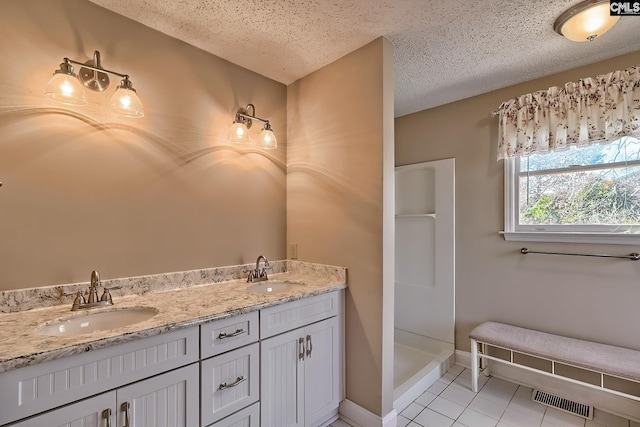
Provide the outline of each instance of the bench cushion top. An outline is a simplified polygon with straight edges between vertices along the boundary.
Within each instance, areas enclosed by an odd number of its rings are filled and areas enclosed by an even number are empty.
[[[478,326],[469,334],[470,338],[480,342],[547,359],[591,370],[640,382],[640,351],[555,335],[495,322],[485,322]]]

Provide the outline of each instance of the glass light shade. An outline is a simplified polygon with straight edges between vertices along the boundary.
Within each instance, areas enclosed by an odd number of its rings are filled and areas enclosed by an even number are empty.
[[[275,136],[273,132],[270,128],[268,129],[264,128],[261,132],[259,136],[258,143],[258,148],[269,149],[277,149],[277,141]]]
[[[581,42],[590,41],[603,34],[614,26],[619,19],[619,16],[610,16],[610,5],[608,1],[603,3],[594,5],[583,10],[570,17],[560,26],[559,31],[563,36],[572,41]]]
[[[121,85],[117,89],[110,101],[110,110],[114,113],[129,117],[139,118],[144,116],[143,106],[135,90]]]
[[[45,96],[54,99],[59,102],[71,105],[86,105],[87,103],[83,86],[77,79],[76,74],[69,74],[58,71],[53,76],[48,83],[45,90]]]
[[[234,122],[231,126],[229,130],[228,136],[228,140],[235,143],[249,143],[251,140],[248,128],[244,123],[238,122]]]

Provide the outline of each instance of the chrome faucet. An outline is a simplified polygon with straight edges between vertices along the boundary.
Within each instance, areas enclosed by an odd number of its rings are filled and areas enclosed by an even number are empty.
[[[72,307],[71,311],[76,311],[82,309],[86,309],[113,305],[113,301],[109,289],[105,287],[102,296],[98,299],[98,286],[100,286],[100,277],[98,271],[93,270],[91,274],[91,278],[89,290],[87,298],[83,295],[81,290],[77,291]],[[110,289],[118,289],[121,287],[113,287]]]
[[[272,268],[269,263],[266,257],[260,254],[256,261],[256,266],[254,270],[249,270],[249,275],[246,282],[257,282],[269,280],[268,279],[266,270],[271,270]],[[260,261],[264,259],[264,265],[262,269],[260,269]]]

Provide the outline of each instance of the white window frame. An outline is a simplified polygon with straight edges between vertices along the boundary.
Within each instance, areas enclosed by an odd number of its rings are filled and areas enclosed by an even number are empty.
[[[640,234],[617,232],[606,226],[584,226],[586,227],[559,225],[542,226],[524,225],[518,224],[519,214],[518,157],[504,159],[504,208],[505,230],[500,232],[507,241],[541,242],[570,243],[611,244],[636,245],[640,244]]]

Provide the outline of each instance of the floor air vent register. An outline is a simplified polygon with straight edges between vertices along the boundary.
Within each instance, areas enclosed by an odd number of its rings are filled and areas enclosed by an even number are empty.
[[[534,389],[531,397],[532,401],[546,405],[571,414],[591,420],[593,419],[593,406],[583,404],[535,389]]]

